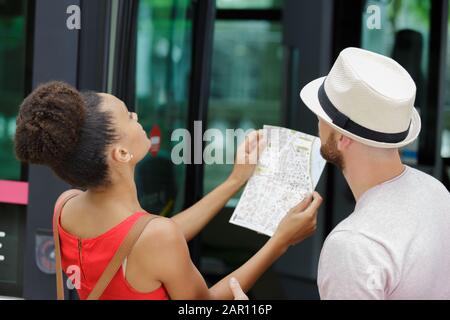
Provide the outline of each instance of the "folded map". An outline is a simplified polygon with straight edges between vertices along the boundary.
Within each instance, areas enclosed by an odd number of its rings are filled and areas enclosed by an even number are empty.
[[[289,210],[303,200],[307,194],[311,193],[315,190],[326,163],[320,153],[321,142],[319,138],[314,136],[284,128],[264,126],[267,142],[267,146],[261,155],[254,173],[248,182],[231,218],[230,223],[250,229],[269,236],[273,235],[279,223]]]

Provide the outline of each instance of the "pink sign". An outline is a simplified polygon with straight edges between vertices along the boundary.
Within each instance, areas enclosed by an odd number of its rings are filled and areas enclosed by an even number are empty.
[[[8,203],[13,204],[28,205],[28,186],[29,186],[28,182],[11,181],[5,180],[0,180],[0,203]]]

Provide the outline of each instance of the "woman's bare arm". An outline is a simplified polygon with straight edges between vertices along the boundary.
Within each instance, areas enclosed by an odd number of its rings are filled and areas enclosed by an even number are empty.
[[[160,221],[157,227],[160,230],[154,230],[153,238],[158,237],[158,242],[153,241],[150,248],[151,252],[156,252],[151,256],[158,256],[157,260],[152,261],[151,269],[157,272],[156,276],[164,285],[171,299],[189,300],[194,299],[208,300],[213,299],[222,300],[233,299],[233,295],[229,287],[228,280],[228,276],[209,289],[200,272],[191,261],[187,244],[182,233],[176,225]],[[280,255],[288,248],[279,241],[270,239],[260,251],[245,264],[233,273],[233,276],[237,278],[242,283],[244,291],[250,288],[254,283]]]
[[[228,201],[242,186],[242,181],[230,179],[228,179],[194,205],[171,218],[180,228],[187,242],[194,238],[217,214],[225,205]]]
[[[141,239],[142,243],[140,256],[145,268],[152,271],[153,276],[163,283],[171,299],[222,299],[233,299],[233,294],[229,286],[230,277],[236,278],[241,284],[244,291],[248,291],[262,274],[284,253],[291,244],[298,243],[315,231],[317,210],[321,202],[321,198],[317,195],[314,201],[310,198],[304,201],[292,210],[283,220],[274,236],[249,260],[245,264],[210,288],[208,288],[204,279],[190,259],[189,251],[183,234],[178,226],[171,219],[157,219],[148,232],[148,239]],[[151,260],[147,257],[156,257]]]

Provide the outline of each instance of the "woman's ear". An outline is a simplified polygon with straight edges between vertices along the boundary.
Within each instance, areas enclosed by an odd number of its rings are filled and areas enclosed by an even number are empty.
[[[130,162],[133,158],[133,156],[127,149],[120,147],[114,147],[112,151],[112,156],[114,160],[119,162],[124,163]]]

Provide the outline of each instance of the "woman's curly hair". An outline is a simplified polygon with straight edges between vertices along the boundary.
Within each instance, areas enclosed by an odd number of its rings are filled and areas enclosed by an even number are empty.
[[[111,115],[100,108],[102,101],[101,96],[94,92],[87,92],[81,93],[71,86],[62,82],[49,82],[38,87],[23,101],[16,121],[15,148],[16,157],[21,161],[29,163],[47,165],[62,179],[73,186],[83,188],[101,187],[109,184],[106,156],[107,147],[116,140],[116,135],[113,127]]]

